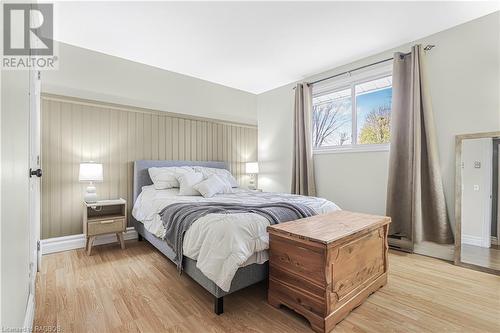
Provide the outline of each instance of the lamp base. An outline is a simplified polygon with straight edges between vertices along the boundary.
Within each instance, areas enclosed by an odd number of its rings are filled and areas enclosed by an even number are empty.
[[[85,192],[84,198],[85,202],[89,203],[93,203],[97,202],[97,198],[96,187],[92,184],[90,184],[86,189],[86,194]]]
[[[256,178],[256,174],[250,174],[249,184],[248,188],[251,190],[255,190],[257,189]]]

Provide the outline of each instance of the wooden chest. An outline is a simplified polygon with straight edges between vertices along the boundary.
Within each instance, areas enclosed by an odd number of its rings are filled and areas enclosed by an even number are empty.
[[[284,305],[304,316],[310,323],[314,331],[321,332],[328,332],[371,294],[387,283],[387,257],[388,245],[387,240],[388,226],[391,221],[389,217],[376,216],[345,211],[339,211],[271,226],[267,227],[270,237],[270,270],[268,300],[270,304],[277,307]]]

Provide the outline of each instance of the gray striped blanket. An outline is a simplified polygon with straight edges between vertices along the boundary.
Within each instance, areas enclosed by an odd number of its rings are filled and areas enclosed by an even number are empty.
[[[254,213],[263,216],[269,221],[271,225],[312,216],[317,214],[315,210],[305,205],[297,203],[279,202],[273,202],[255,205],[248,205],[232,203],[209,202],[197,203],[175,203],[167,206],[159,213],[166,231],[164,239],[176,254],[174,260],[179,271],[182,271],[183,245],[184,234],[197,219],[209,214],[223,214]]]

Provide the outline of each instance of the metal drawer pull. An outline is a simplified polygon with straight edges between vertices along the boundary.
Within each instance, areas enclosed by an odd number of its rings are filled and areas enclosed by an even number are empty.
[[[103,220],[105,221],[101,221],[100,224],[107,224],[115,222],[114,220]]]

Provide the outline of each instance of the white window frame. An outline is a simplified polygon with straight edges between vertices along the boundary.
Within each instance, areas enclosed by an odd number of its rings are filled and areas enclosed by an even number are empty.
[[[317,148],[313,147],[313,154],[347,153],[356,152],[372,152],[389,151],[390,143],[382,144],[357,144],[357,117],[356,95],[355,86],[365,82],[388,76],[392,76],[392,64],[391,63],[375,67],[370,69],[349,74],[313,85],[312,92],[313,97],[341,90],[351,88],[352,126],[352,135],[351,142],[356,141],[356,144],[351,144],[339,146],[329,146]]]

